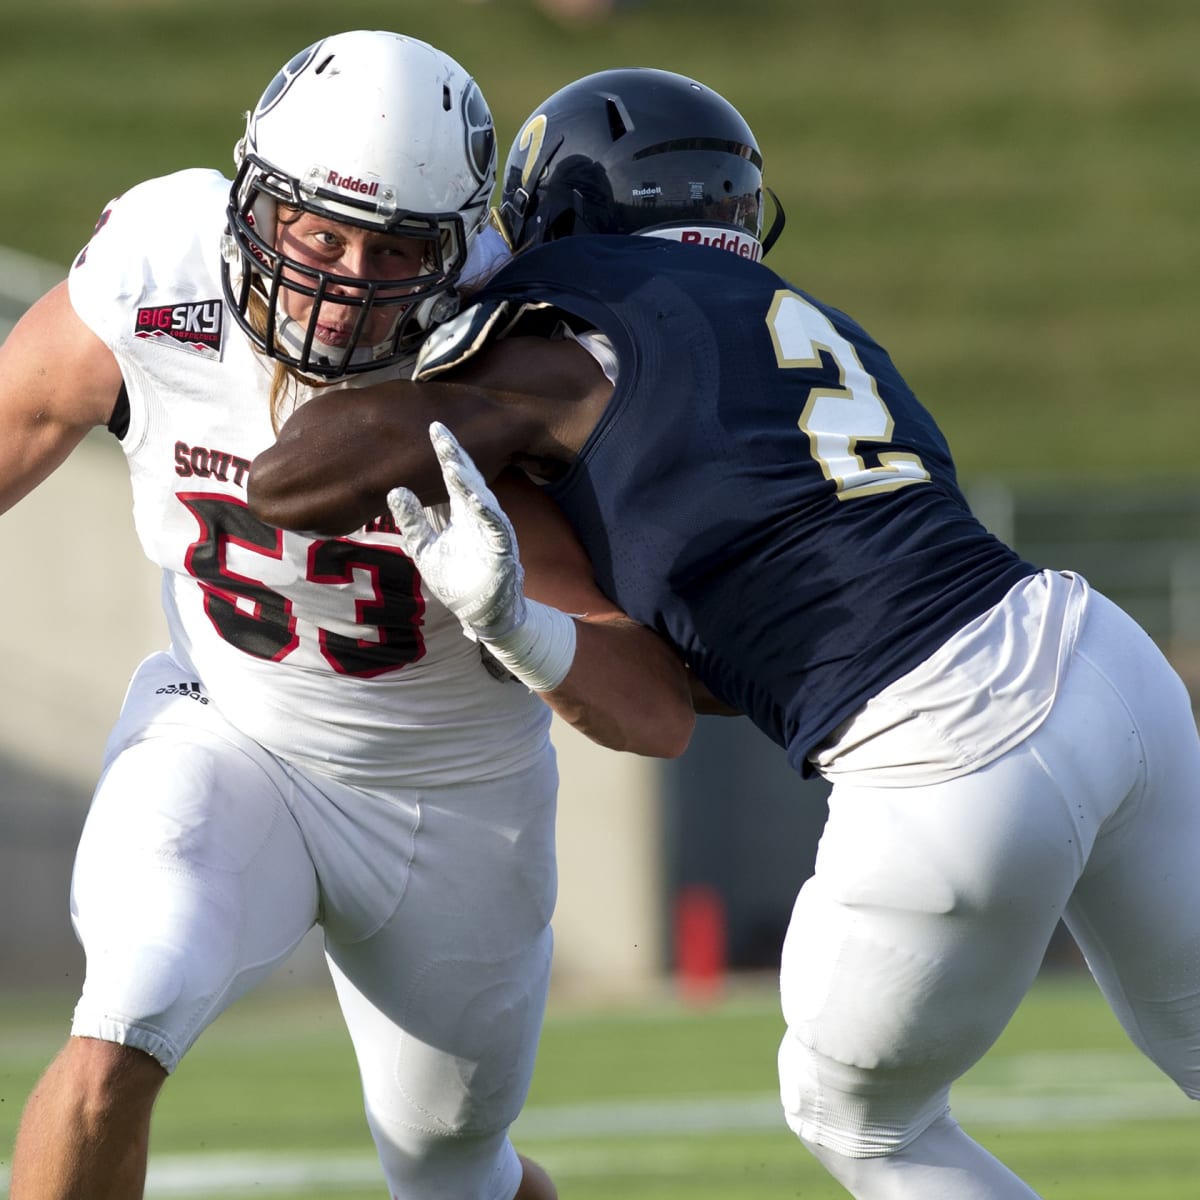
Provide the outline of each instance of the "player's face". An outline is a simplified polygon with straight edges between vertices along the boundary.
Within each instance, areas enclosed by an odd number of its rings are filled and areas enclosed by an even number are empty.
[[[315,270],[379,283],[398,282],[400,287],[384,289],[382,297],[407,294],[402,282],[424,273],[425,240],[394,236],[345,224],[313,213],[283,209],[276,226],[276,248],[287,257]],[[358,307],[326,300],[318,317],[315,337],[329,346],[340,347],[348,344],[359,315]],[[395,306],[371,311],[359,344],[369,345],[387,338],[398,311]],[[286,314],[304,325],[308,322],[314,303],[313,298],[284,287],[279,294]],[[328,289],[330,295],[357,301],[364,297],[364,289],[339,284]],[[311,288],[313,280],[284,269],[284,279],[294,279],[300,286]]]

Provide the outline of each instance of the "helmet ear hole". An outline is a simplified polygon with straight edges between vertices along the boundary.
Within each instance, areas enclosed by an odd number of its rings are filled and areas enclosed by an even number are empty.
[[[278,209],[276,200],[266,192],[260,191],[256,194],[247,220],[255,229],[262,241],[273,247],[276,243],[276,221]]]

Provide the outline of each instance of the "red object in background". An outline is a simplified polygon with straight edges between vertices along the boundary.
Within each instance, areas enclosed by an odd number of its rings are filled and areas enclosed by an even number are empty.
[[[676,895],[674,907],[675,969],[678,986],[685,999],[698,1002],[709,1001],[716,998],[722,990],[727,966],[727,935],[725,905],[720,893],[711,886],[695,884],[682,887]]]

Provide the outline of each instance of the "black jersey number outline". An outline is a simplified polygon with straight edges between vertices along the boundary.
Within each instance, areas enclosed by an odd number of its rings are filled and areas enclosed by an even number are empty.
[[[843,500],[892,491],[910,484],[929,481],[930,475],[918,455],[897,451],[874,451],[875,465],[869,465],[857,452],[858,440],[888,443],[894,428],[893,417],[879,393],[876,379],[865,369],[853,345],[840,334],[823,312],[797,293],[787,290],[776,291],[766,318],[780,369],[820,368],[823,364],[820,353],[823,349],[839,368],[841,387],[812,388],[797,423],[808,439],[811,452],[825,475],[835,486],[837,499]]]
[[[284,553],[283,532],[257,519],[241,499],[218,493],[180,493],[179,498],[197,520],[201,533],[185,552],[185,567],[203,589],[205,611],[222,638],[238,649],[257,658],[282,661],[300,645],[292,597],[229,567],[227,549],[234,544],[280,562]],[[365,573],[371,581],[370,596],[355,599],[355,623],[375,632],[375,638],[356,638],[318,627],[319,652],[337,673],[370,678],[395,670],[424,657],[425,648],[420,626],[425,607],[414,564],[399,548],[335,538],[310,541],[305,579],[296,583],[295,594],[302,599],[305,588],[349,584]]]

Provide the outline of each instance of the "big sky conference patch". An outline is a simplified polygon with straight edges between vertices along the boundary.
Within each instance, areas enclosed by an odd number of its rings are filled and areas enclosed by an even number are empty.
[[[156,341],[205,358],[220,358],[223,321],[223,302],[219,300],[200,300],[137,309],[134,333],[137,337]]]

